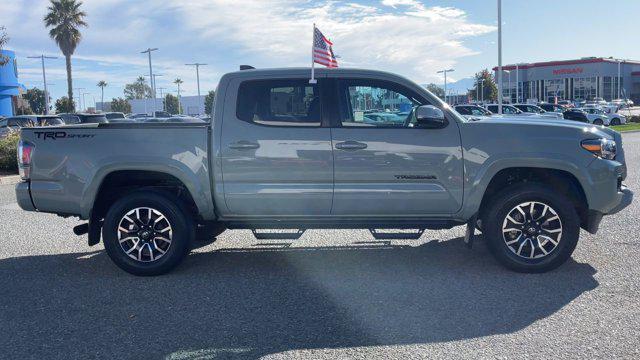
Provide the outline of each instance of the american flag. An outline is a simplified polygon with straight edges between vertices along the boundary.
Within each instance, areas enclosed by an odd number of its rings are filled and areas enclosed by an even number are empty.
[[[332,42],[323,35],[319,29],[314,27],[313,54],[313,62],[326,66],[330,68],[337,68],[338,64],[332,49]]]

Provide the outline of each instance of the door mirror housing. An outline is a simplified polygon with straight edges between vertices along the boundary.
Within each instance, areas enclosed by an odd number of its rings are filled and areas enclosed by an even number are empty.
[[[416,108],[415,111],[416,127],[423,128],[434,129],[438,129],[446,127],[448,123],[446,119],[442,110],[432,105],[421,105]]]

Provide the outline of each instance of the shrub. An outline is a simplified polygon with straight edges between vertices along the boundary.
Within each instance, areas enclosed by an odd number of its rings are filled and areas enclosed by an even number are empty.
[[[12,132],[6,137],[0,140],[0,171],[14,172],[17,173],[18,171],[17,156],[17,145],[20,137],[18,132]]]
[[[638,115],[632,115],[627,118],[628,122],[639,123],[640,123],[640,116]]]

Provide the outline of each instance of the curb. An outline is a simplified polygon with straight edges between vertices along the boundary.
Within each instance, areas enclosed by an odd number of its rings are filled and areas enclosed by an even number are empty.
[[[0,176],[0,185],[13,185],[18,183],[22,180],[21,179],[20,175],[10,175],[6,176]]]

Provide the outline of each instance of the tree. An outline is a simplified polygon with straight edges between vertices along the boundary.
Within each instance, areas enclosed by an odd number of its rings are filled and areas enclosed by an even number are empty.
[[[97,83],[97,86],[101,88],[101,111],[105,112],[104,111],[104,86],[105,88],[108,84],[103,80],[102,80]]]
[[[50,0],[47,14],[44,18],[45,27],[50,28],[49,34],[59,47],[65,57],[66,64],[68,95],[67,99],[73,99],[73,89],[72,78],[71,57],[82,38],[79,28],[89,26],[84,20],[87,14],[79,9],[82,3],[75,0]]]
[[[150,98],[152,95],[152,90],[150,86],[146,84],[146,79],[142,76],[137,78],[135,82],[130,84],[126,84],[124,90],[124,95],[127,100],[140,99]]]
[[[213,112],[213,104],[215,95],[215,91],[211,89],[205,97],[205,114],[209,115],[211,116]]]
[[[35,114],[44,114],[46,105],[45,102],[45,96],[44,91],[36,88],[32,88],[32,89],[27,90],[27,92],[21,96],[28,102],[31,109]]]
[[[488,69],[485,69],[475,74],[475,83],[474,88],[470,90],[469,95],[473,100],[479,101],[483,99],[486,103],[488,101],[493,102],[497,101],[498,93],[497,86],[495,82]]]
[[[131,106],[127,100],[122,98],[113,98],[111,102],[111,111],[117,112],[121,112],[126,114],[131,112]]]
[[[182,114],[182,112],[180,100],[181,95],[180,94],[180,87],[183,82],[180,78],[176,78],[173,83],[177,85],[177,89],[178,105],[178,113],[176,114]]]
[[[444,89],[436,84],[432,83],[430,83],[426,85],[426,89],[441,99],[444,99],[444,94],[445,96]]]
[[[57,113],[73,113],[75,110],[74,102],[70,99],[64,96],[60,98],[55,102],[55,108]]]
[[[3,49],[5,44],[7,43],[9,39],[5,31],[5,27],[4,26],[0,26],[0,66],[6,65],[8,63],[9,59],[9,58],[2,55],[1,53]]]
[[[164,101],[163,99],[164,107],[165,111],[171,114],[177,114],[179,110],[179,102],[177,97],[171,94],[166,94]]]

